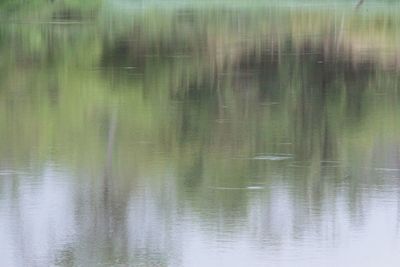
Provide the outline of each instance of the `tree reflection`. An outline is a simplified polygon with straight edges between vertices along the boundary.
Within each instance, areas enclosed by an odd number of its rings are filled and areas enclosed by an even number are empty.
[[[338,10],[333,12],[302,9],[293,11],[277,8],[251,9],[174,9],[167,11],[148,9],[128,17],[112,8],[105,10],[98,4],[76,6],[65,0],[65,7],[56,3],[30,13],[33,20],[47,19],[51,22],[76,21],[82,24],[9,24],[1,26],[1,37],[0,122],[0,176],[5,178],[0,183],[0,219],[6,230],[0,231],[4,258],[8,265],[97,265],[174,266],[181,265],[194,242],[209,242],[210,247],[232,246],[244,238],[260,249],[271,248],[279,250],[290,244],[307,244],[310,240],[332,246],[342,241],[339,232],[349,233],[369,227],[369,210],[380,210],[378,203],[388,201],[387,210],[398,209],[398,102],[397,19],[396,13],[378,11],[365,16]],[[22,7],[14,18],[21,21],[27,11]]]

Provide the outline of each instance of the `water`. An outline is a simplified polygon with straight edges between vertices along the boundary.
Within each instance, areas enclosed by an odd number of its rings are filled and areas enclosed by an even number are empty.
[[[398,43],[400,39],[398,7],[380,2],[367,3],[357,12],[350,3],[306,5],[296,2],[296,8],[291,8],[291,2],[277,6],[258,2],[253,4],[160,2],[116,1],[34,1],[30,4],[9,1],[1,4],[0,53],[0,266],[400,266],[400,87]]]

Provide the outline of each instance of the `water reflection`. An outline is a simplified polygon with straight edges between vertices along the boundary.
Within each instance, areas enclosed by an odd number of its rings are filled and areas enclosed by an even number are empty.
[[[0,209],[0,255],[5,266],[226,266],[378,266],[384,259],[388,266],[399,265],[399,112],[397,43],[398,35],[396,12],[380,9],[369,14],[338,9],[289,9],[266,6],[262,8],[176,7],[165,10],[149,7],[139,9],[128,1],[100,2],[78,5],[69,2],[48,4],[39,2],[31,8],[7,5],[5,23],[0,28],[1,77],[0,82]]]

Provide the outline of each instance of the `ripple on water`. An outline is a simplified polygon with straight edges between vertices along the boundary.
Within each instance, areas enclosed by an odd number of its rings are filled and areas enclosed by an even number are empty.
[[[322,168],[337,168],[341,166],[341,162],[340,161],[332,160],[326,160],[324,161],[319,161],[319,166]],[[289,165],[289,167],[298,168],[307,168],[312,166],[314,162],[310,161],[292,161]]]
[[[252,158],[254,160],[259,160],[276,161],[280,161],[293,159],[293,155],[291,154],[277,154],[274,153],[270,154],[266,154],[258,155]]]
[[[400,172],[400,169],[394,168],[374,168],[374,170],[381,172]]]
[[[211,189],[216,190],[261,190],[266,188],[262,186],[254,186],[238,187],[229,187],[213,186],[215,187],[210,187]]]
[[[2,169],[4,170],[0,170],[0,176],[4,176],[19,175],[24,174],[24,172],[14,170],[6,169]]]

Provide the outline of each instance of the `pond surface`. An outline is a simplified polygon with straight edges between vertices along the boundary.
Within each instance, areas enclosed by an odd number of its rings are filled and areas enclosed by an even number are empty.
[[[356,12],[351,4],[312,6],[234,5],[147,4],[136,1],[47,1],[37,0],[28,5],[9,0],[1,4],[0,53],[0,255],[2,266],[350,266],[400,266],[400,18],[398,8],[366,3]]]

